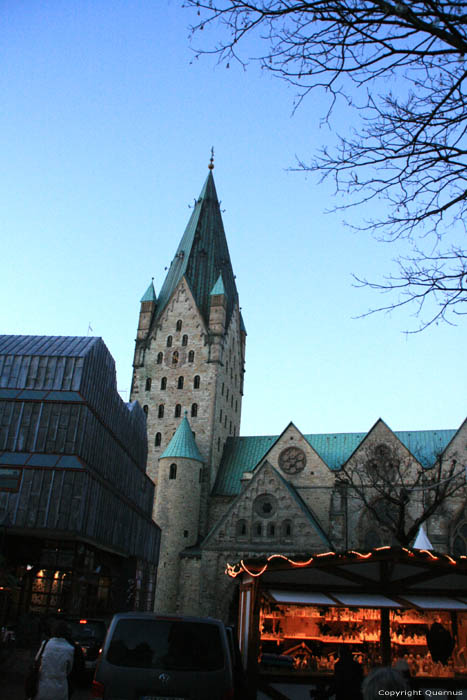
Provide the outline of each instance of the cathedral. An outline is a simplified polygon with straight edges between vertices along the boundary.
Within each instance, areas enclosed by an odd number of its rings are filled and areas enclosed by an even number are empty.
[[[225,574],[226,564],[279,552],[288,556],[334,551],[349,551],[391,544],[390,535],[373,515],[384,499],[375,495],[374,508],[363,508],[353,490],[338,477],[344,467],[356,474],[361,466],[371,464],[376,473],[403,464],[415,475],[429,473],[438,465],[441,481],[444,468],[450,468],[449,479],[457,478],[465,469],[467,453],[467,421],[458,430],[392,431],[382,419],[364,433],[306,434],[291,421],[278,436],[240,436],[240,425],[245,365],[246,332],[213,176],[213,161],[159,294],[152,281],[141,300],[130,401],[138,401],[146,414],[148,441],[147,473],[156,486],[153,517],[162,530],[155,607],[158,612],[216,616],[225,620],[235,618],[236,584]],[[464,486],[441,502],[424,525],[430,546],[439,551],[467,555],[467,514]],[[414,489],[407,497],[414,520],[427,504],[432,492]]]

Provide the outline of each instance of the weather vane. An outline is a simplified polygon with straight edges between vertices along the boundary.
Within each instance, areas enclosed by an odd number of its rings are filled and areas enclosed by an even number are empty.
[[[214,168],[214,149],[212,146],[211,151],[211,156],[210,161],[208,167],[211,170],[215,169]]]

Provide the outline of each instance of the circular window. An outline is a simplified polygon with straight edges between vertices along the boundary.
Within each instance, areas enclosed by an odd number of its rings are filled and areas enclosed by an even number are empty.
[[[302,471],[306,465],[306,454],[299,448],[291,446],[282,451],[279,456],[279,465],[282,470],[283,471],[288,474],[296,474]]]
[[[256,498],[253,505],[255,513],[259,516],[263,518],[268,518],[274,515],[276,511],[277,507],[277,501],[275,497],[269,494],[263,494]]]

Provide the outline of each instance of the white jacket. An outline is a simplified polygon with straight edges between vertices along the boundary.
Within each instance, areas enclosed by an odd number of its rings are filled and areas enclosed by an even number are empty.
[[[71,670],[73,663],[74,647],[63,638],[52,637],[46,643],[42,656],[39,677],[39,684],[38,693],[33,700],[68,700],[68,684],[67,677]],[[36,657],[40,656],[40,649]]]

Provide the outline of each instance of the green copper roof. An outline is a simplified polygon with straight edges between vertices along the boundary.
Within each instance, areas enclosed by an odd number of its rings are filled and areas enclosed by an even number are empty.
[[[210,171],[208,175],[170,267],[159,295],[157,317],[161,315],[171,296],[182,277],[185,276],[199,308],[207,324],[209,318],[210,294],[221,273],[227,300],[227,323],[229,322],[233,308],[238,299],[237,291],[212,172]]]
[[[240,481],[244,472],[253,470],[279,438],[281,436],[259,436],[257,437],[231,437],[227,439],[221,463],[213,491],[214,495],[237,495],[240,491]],[[342,433],[338,434],[307,434],[303,436],[332,471],[338,470],[350,457],[368,433]],[[394,431],[395,435],[423,467],[429,467],[433,465],[438,455],[443,452],[456,433],[456,430],[440,430],[436,431]]]
[[[200,462],[204,462],[196,444],[190,425],[185,415],[168,445],[162,454],[160,458],[164,458],[168,457],[175,458],[183,458],[192,459]]]
[[[154,288],[153,282],[152,280],[144,295],[143,296],[140,301],[142,302],[146,302],[148,301],[152,302],[157,300],[156,295]]]
[[[225,295],[225,290],[222,277],[222,273],[217,280],[210,294],[213,295]]]

